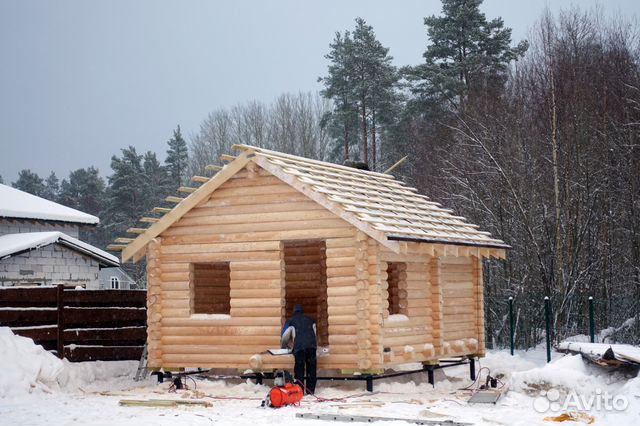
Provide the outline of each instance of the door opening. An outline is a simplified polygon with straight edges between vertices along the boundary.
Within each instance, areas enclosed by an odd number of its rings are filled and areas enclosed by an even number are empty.
[[[328,346],[328,320],[326,266],[326,248],[325,241],[309,240],[293,241],[284,242],[285,282],[285,315],[288,319],[292,314],[295,304],[302,304],[305,314],[314,319],[316,322],[318,346]]]

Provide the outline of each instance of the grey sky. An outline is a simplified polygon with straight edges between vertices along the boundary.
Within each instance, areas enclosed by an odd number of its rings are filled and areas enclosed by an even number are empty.
[[[110,159],[122,146],[135,145],[139,152],[154,150],[164,159],[167,141],[176,125],[181,124],[185,136],[195,133],[208,112],[252,100],[270,101],[281,93],[318,90],[317,77],[326,73],[325,54],[335,31],[354,28],[354,17],[360,16],[372,25],[382,43],[390,49],[397,65],[418,64],[427,41],[423,17],[439,13],[442,4],[436,0],[371,1],[324,0],[312,2],[299,0],[245,1],[37,1],[0,0],[0,173],[6,182],[14,182],[20,169],[29,168],[45,177],[53,169],[61,179],[71,170],[95,165],[104,176],[110,173]],[[514,31],[514,41],[521,40],[547,4],[554,10],[574,4],[590,8],[596,1],[485,0],[483,9],[489,19],[500,15]],[[636,0],[612,0],[603,3],[608,14],[639,15],[640,3]]]

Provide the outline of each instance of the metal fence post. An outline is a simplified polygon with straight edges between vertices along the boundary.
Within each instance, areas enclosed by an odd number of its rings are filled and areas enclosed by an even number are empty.
[[[509,297],[509,311],[510,333],[510,353],[513,357],[514,353],[514,348],[515,344],[514,339],[514,331],[515,333],[514,326],[513,305],[513,297]]]
[[[590,342],[593,343],[595,342],[595,329],[594,308],[594,301],[592,296],[591,295],[588,299],[589,311],[589,324]]]
[[[544,300],[545,314],[545,319],[546,341],[546,348],[547,362],[551,362],[551,308],[549,296],[545,296]]]

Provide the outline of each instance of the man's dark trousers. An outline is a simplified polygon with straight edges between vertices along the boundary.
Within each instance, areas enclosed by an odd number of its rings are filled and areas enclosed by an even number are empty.
[[[313,394],[315,392],[316,382],[316,369],[317,365],[316,354],[316,348],[307,348],[295,352],[294,355],[295,361],[294,374],[296,379],[303,383],[306,388],[305,393],[309,393]],[[305,379],[305,369],[306,371],[306,382]]]

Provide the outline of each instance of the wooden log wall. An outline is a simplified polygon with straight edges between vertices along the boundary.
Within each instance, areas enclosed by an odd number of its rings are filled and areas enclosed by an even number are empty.
[[[485,336],[484,299],[484,292],[483,269],[482,258],[477,256],[472,256],[474,293],[476,308],[476,318],[477,340],[478,341],[477,348],[477,355],[481,356],[485,356],[485,347],[486,343]]]
[[[369,328],[371,344],[370,352],[371,366],[370,368],[374,370],[382,368],[384,363],[383,357],[382,334],[382,330],[384,322],[384,315],[388,314],[387,281],[387,272],[386,268],[381,269],[380,263],[378,257],[378,242],[369,237],[367,251],[368,256],[369,288]]]
[[[478,262],[476,257],[468,256],[461,257],[447,256],[442,258],[441,264],[443,303],[443,320],[442,327],[444,351],[448,356],[476,352],[479,333],[479,319],[483,317],[483,307],[477,296],[482,290],[482,286],[478,279],[477,266]]]
[[[161,328],[162,318],[162,300],[163,296],[162,291],[161,271],[160,262],[160,252],[161,238],[155,238],[147,245],[147,322],[148,366],[153,368],[162,366],[162,349],[161,340],[162,332]]]
[[[430,279],[429,255],[415,251],[409,251],[405,254],[395,254],[378,245],[379,255],[379,268],[382,272],[380,276],[381,296],[384,301],[382,336],[382,354],[384,365],[388,365],[433,359],[434,353],[432,330],[432,291]],[[406,315],[405,319],[397,315],[389,316],[388,270],[393,272],[392,278],[398,282],[397,295],[401,309],[400,315]],[[389,265],[397,265],[390,268]]]
[[[150,327],[159,332],[159,345],[155,346],[154,356],[158,356],[162,367],[246,368],[251,364],[255,369],[292,368],[293,357],[258,355],[267,349],[279,347],[280,332],[286,313],[285,286],[286,269],[282,241],[305,240],[324,240],[326,245],[327,325],[330,355],[318,358],[320,368],[348,369],[358,365],[358,295],[355,290],[358,275],[365,281],[367,270],[356,272],[365,266],[356,263],[355,253],[358,247],[354,227],[250,162],[247,167],[235,175],[213,193],[211,197],[194,208],[161,234],[157,251],[150,245],[147,254],[159,272],[158,284],[162,292],[155,318],[160,320],[159,327]],[[230,262],[230,316],[194,314],[189,282],[192,277],[190,263]]]
[[[481,257],[473,255],[468,249],[448,246],[408,243],[402,245],[402,254],[395,254],[378,245],[378,261],[380,297],[384,300],[389,297],[387,280],[388,271],[395,275],[393,264],[399,262],[406,264],[406,271],[398,274],[398,300],[407,296],[406,319],[398,316],[389,317],[388,303],[382,313],[382,356],[384,366],[417,361],[428,362],[451,356],[484,354],[484,321],[482,271]],[[407,284],[401,283],[404,278]]]

